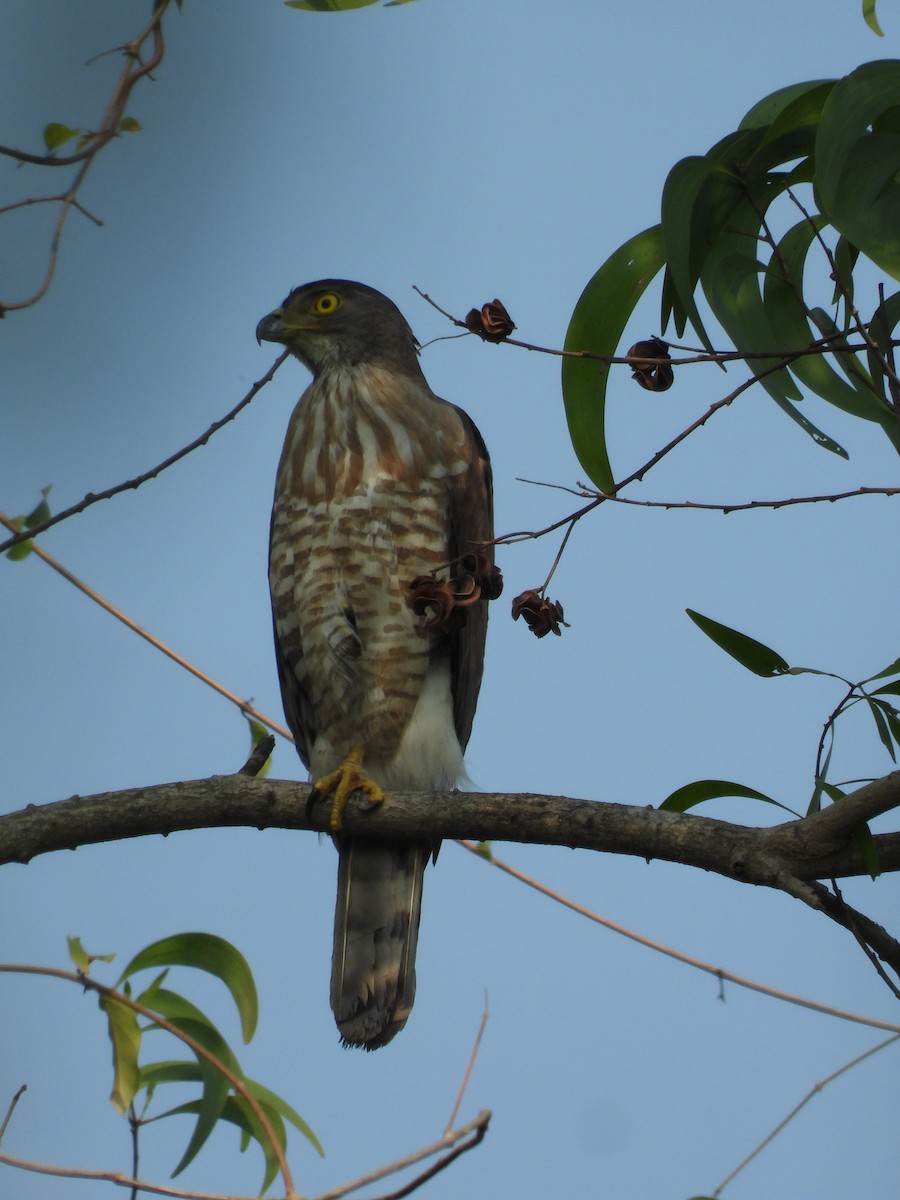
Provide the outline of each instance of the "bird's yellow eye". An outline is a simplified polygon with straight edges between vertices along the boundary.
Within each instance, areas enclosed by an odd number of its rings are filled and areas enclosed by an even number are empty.
[[[318,295],[313,304],[313,308],[314,312],[320,315],[329,315],[337,310],[341,304],[341,300],[339,296],[332,292],[325,292]]]

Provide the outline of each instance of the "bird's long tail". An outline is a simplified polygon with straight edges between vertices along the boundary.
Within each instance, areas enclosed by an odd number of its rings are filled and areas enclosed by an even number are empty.
[[[415,997],[415,965],[424,869],[432,847],[420,843],[347,838],[338,840],[339,860],[331,987],[331,1004],[343,1043],[372,1050],[386,1044],[404,1027]]]

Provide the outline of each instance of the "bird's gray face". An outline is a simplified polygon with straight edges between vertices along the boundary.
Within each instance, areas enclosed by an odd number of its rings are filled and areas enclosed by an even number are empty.
[[[283,344],[315,374],[334,367],[345,367],[367,362],[384,362],[408,371],[418,371],[415,340],[407,323],[395,305],[379,292],[362,284],[341,280],[324,280],[302,286],[292,291],[281,306],[263,318],[256,328],[257,339]]]

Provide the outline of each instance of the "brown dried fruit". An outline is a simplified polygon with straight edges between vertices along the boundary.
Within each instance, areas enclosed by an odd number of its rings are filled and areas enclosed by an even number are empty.
[[[529,589],[517,596],[512,602],[512,617],[516,621],[521,615],[535,637],[542,638],[551,632],[561,637],[560,625],[570,627],[564,619],[563,607],[560,602],[546,600],[537,589]]]
[[[478,601],[495,599],[502,592],[502,575],[483,552],[463,556],[459,563],[462,570],[450,579],[440,579],[432,575],[418,576],[410,585],[412,610],[418,615],[427,617],[425,624],[429,628],[441,627],[446,630],[456,629],[463,619],[463,609],[470,607]]]
[[[647,390],[660,392],[668,389],[674,383],[674,371],[669,362],[668,344],[657,337],[638,342],[627,351],[627,357],[640,358],[658,361],[649,361],[643,364],[632,364],[633,370],[632,378]]]
[[[492,302],[486,303],[480,310],[472,308],[465,318],[465,324],[470,331],[477,334],[485,340],[496,343],[501,342],[510,336],[516,327],[501,301],[495,298]]]

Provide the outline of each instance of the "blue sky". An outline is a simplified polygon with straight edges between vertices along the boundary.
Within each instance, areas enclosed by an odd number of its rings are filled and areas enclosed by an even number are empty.
[[[627,237],[655,221],[667,169],[731,131],[755,100],[789,82],[838,75],[897,50],[897,12],[882,4],[883,42],[866,29],[855,3],[778,2],[682,4],[442,0],[323,17],[268,4],[190,1],[167,19],[167,58],[129,107],[144,129],[113,144],[91,171],[82,202],[105,221],[101,229],[72,214],[50,295],[2,322],[0,509],[25,512],[48,483],[57,509],[152,466],[226,412],[273,361],[252,333],[293,285],[332,274],[376,285],[400,305],[423,343],[454,331],[412,291],[415,283],[456,315],[499,295],[527,341],[560,347],[574,303],[596,267]],[[261,990],[262,1028],[241,1063],[300,1109],[327,1148],[322,1162],[295,1139],[291,1159],[298,1189],[313,1195],[432,1140],[444,1129],[489,990],[491,1017],[462,1115],[494,1109],[488,1139],[427,1188],[429,1197],[547,1194],[686,1197],[710,1190],[817,1081],[880,1039],[877,1033],[727,987],[721,1003],[715,981],[594,927],[449,845],[426,880],[416,1008],[405,1033],[377,1056],[341,1051],[327,1004],[335,853],[312,836],[235,829],[81,849],[1,872],[3,960],[65,965],[65,935],[125,960],[151,939],[200,928],[231,939],[248,957]],[[897,656],[893,500],[879,498],[728,516],[607,506],[576,530],[553,583],[572,628],[539,643],[495,605],[484,684],[467,763],[477,786],[652,805],[693,778],[731,778],[803,807],[822,724],[841,696],[825,678],[756,679],[719,652],[683,615],[691,606],[772,644],[791,662],[864,678]],[[245,413],[163,477],[50,530],[43,547],[168,644],[264,711],[280,717],[265,575],[273,476],[288,416],[309,376],[289,362]],[[34,559],[0,570],[5,807],[236,770],[246,757],[246,726],[236,710],[136,638]],[[502,857],[614,920],[742,975],[843,1008],[894,1021],[897,1006],[849,937],[786,897],[670,865],[538,847],[496,847]],[[44,1161],[126,1170],[131,1160],[126,1128],[110,1108],[107,1036],[93,1002],[54,983],[4,980],[0,1102],[28,1081],[3,1149]],[[466,339],[429,344],[422,363],[434,390],[469,410],[493,453],[498,531],[542,527],[569,511],[566,495],[517,482],[518,477],[571,485],[582,476],[564,428],[557,359]],[[897,458],[885,439],[811,398],[808,413],[851,451],[847,463],[819,450],[761,394],[752,391],[656,469],[633,495],[650,499],[745,500],[894,484]],[[146,18],[144,0],[77,6],[34,0],[2,6],[4,143],[37,148],[48,120],[89,127],[101,111],[119,59],[85,60],[128,39]],[[896,1048],[830,1086],[725,1193],[726,1197],[890,1195],[898,1173]],[[628,474],[743,376],[685,371],[667,394],[640,393],[624,374],[610,389],[610,434],[615,471]],[[2,299],[32,291],[42,272],[50,215],[38,207],[2,219]],[[197,1189],[253,1193],[261,1167],[225,1130],[181,1179]],[[839,733],[835,779],[883,774],[891,765],[860,716]],[[508,598],[543,581],[558,544],[547,538],[502,551]],[[164,1182],[189,1133],[173,1124],[145,1131],[142,1174]],[[890,926],[896,918],[897,881],[847,881],[846,898]],[[97,1188],[21,1175],[5,1186],[19,1197],[94,1196]],[[3,203],[59,185],[4,166]],[[237,1038],[227,1005],[211,982],[192,993]],[[772,814],[735,801],[708,812],[754,825]],[[637,314],[629,342],[659,331],[656,297]],[[304,778],[291,746],[280,744],[272,773]]]

